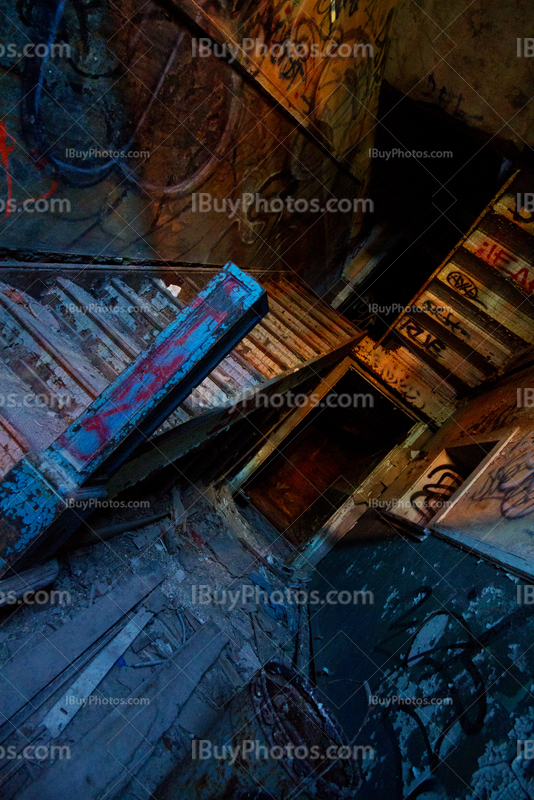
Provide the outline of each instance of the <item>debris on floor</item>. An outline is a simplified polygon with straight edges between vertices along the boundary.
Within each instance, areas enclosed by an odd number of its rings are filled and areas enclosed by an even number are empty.
[[[96,538],[93,530],[105,532],[102,542],[76,547],[76,538],[61,551],[57,559],[21,576],[27,592],[11,594],[5,607],[0,648],[3,666],[0,672],[0,743],[13,745],[19,753],[24,747],[68,748],[69,760],[0,760],[0,783],[4,800],[59,800],[75,796],[90,800],[120,796],[123,800],[150,799],[150,794],[190,752],[190,738],[204,735],[223,715],[228,705],[268,660],[292,665],[298,634],[298,614],[284,603],[271,601],[298,584],[283,568],[284,545],[267,541],[243,518],[228,493],[193,486],[181,491],[176,484],[153,500],[155,514],[136,513],[149,521],[141,527],[132,512],[97,513],[77,542]]]

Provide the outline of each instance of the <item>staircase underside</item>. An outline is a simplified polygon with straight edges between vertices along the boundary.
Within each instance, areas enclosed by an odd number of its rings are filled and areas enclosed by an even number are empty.
[[[533,184],[531,175],[519,171],[506,183],[466,235],[424,285],[377,344],[366,336],[355,352],[356,358],[370,374],[425,417],[439,424],[443,423],[471,390],[509,370],[530,352],[534,344],[534,215],[518,208],[519,198],[530,191]]]

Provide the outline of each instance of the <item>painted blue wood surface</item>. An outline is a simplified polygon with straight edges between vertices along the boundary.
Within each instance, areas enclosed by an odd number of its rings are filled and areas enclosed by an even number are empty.
[[[0,575],[16,564],[18,569],[45,554],[50,555],[84,519],[90,512],[68,502],[78,489],[102,484],[123,463],[139,444],[146,441],[162,422],[261,319],[268,311],[266,291],[255,281],[230,262],[157,338],[147,350],[141,353],[42,455],[28,456],[11,470],[0,484]]]

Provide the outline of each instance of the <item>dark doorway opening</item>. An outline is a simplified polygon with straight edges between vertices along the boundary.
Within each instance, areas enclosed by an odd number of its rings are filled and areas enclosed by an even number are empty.
[[[300,424],[279,448],[252,477],[243,490],[246,497],[267,519],[276,530],[298,547],[311,538],[394,446],[402,442],[414,421],[355,371],[349,370],[324,399]]]

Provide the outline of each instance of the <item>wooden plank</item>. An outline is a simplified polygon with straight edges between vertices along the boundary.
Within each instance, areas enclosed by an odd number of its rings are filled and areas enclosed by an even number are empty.
[[[285,371],[301,364],[302,362],[294,357],[291,353],[264,329],[261,325],[257,325],[247,338],[251,342],[265,355],[269,357],[278,367],[281,371]]]
[[[182,299],[178,299],[168,288],[167,283],[160,277],[156,278],[146,277],[140,280],[136,293],[149,303],[157,317],[164,321],[165,324],[172,322],[184,307],[186,302]],[[182,294],[183,286],[183,279],[176,274],[168,278],[168,284],[179,286]],[[125,278],[118,278],[117,280],[126,283]]]
[[[269,380],[274,377],[282,371],[279,364],[267,356],[264,351],[259,349],[254,342],[247,336],[238,344],[233,352],[241,357],[243,361],[250,364],[262,377],[262,381]]]
[[[183,404],[186,409],[191,408],[196,415],[211,407],[216,407],[222,405],[228,401],[228,394],[217,385],[211,378],[211,372],[192,392],[185,400]]]
[[[162,314],[157,312],[147,298],[138,294],[123,280],[116,278],[112,278],[110,282],[117,292],[133,307],[139,308],[139,312],[150,324],[153,327],[160,331],[164,329],[169,320],[165,319]]]
[[[18,449],[23,453],[29,452],[30,444],[24,434],[4,416],[4,414],[0,413],[0,426],[6,433],[16,444]],[[0,384],[5,391],[5,384],[0,376]]]
[[[276,348],[276,352],[280,360],[287,364],[287,368],[300,366],[306,360],[292,345],[291,338],[287,338],[274,328],[263,319],[262,322],[258,325],[254,331],[254,335],[259,338],[267,345]]]
[[[329,325],[341,329],[348,336],[353,336],[356,326],[346,318],[334,307],[316,297],[311,291],[308,293],[301,283],[282,277],[278,281],[283,285],[290,284],[293,290],[301,295],[304,300],[309,299],[314,301],[319,300],[318,304],[314,309],[319,316]]]
[[[466,251],[457,252],[451,261],[444,266],[436,277],[453,291],[459,294],[490,317],[517,336],[530,344],[534,344],[534,332],[533,319],[530,313],[530,304],[510,282],[506,288],[498,285],[487,267],[480,269],[483,264]],[[494,278],[499,279],[499,274],[494,270]],[[503,278],[502,283],[507,283]]]
[[[225,403],[228,397],[235,395],[234,394],[241,389],[235,382],[219,365],[219,366],[212,370],[208,378],[221,392],[221,397],[223,397]]]
[[[34,395],[33,388],[24,383],[5,363],[0,362],[0,392],[3,397],[2,406],[2,418],[4,422],[4,427],[8,427],[10,434],[26,452],[44,449],[51,444],[67,427],[67,423],[57,415],[47,413],[51,409],[42,401],[47,399]]]
[[[340,342],[338,337],[325,327],[317,322],[311,314],[298,303],[287,293],[275,284],[271,284],[270,291],[270,297],[274,296],[275,300],[285,311],[290,313],[294,319],[308,332],[308,336],[312,336],[320,343],[323,348],[329,348],[337,346]]]
[[[329,332],[333,333],[335,337],[344,339],[348,336],[354,335],[355,327],[348,320],[344,320],[341,315],[323,302],[317,297],[306,291],[300,286],[285,279],[280,279],[278,283],[282,290],[285,290],[306,313]]]
[[[169,516],[171,511],[165,511],[157,514],[144,517],[137,516],[135,519],[106,526],[94,529],[86,523],[79,530],[73,538],[67,541],[65,548],[80,548],[106,541],[122,533],[136,530],[140,527],[151,525]]]
[[[0,723],[4,723],[16,713],[50,682],[63,672],[69,665],[150,592],[165,579],[165,571],[159,564],[151,564],[124,583],[119,585],[90,607],[80,612],[71,621],[43,639],[39,633],[23,644],[16,656],[0,669]]]
[[[295,356],[302,362],[314,357],[315,353],[312,349],[289,328],[281,323],[278,319],[269,312],[262,322],[265,329],[269,331],[271,335],[276,336],[279,341],[283,341],[286,347],[288,347]]]
[[[81,348],[108,380],[113,380],[131,360],[89,317],[76,311],[69,299],[58,285],[54,283],[41,298],[40,302],[48,308],[53,309],[57,316],[61,317],[65,326],[75,333],[81,341]]]
[[[445,421],[456,406],[454,399],[457,393],[449,384],[440,380],[436,374],[405,348],[399,347],[395,352],[386,350],[367,337],[354,352],[354,358],[365,367],[390,389],[392,393],[419,412],[423,420],[431,419],[440,422]]]
[[[44,774],[19,793],[17,800],[70,800],[74,797],[86,800],[101,800],[106,796],[116,796],[132,779],[161,738],[174,722],[180,710],[196,688],[200,678],[213,664],[229,640],[213,622],[208,622],[188,640],[182,648],[176,652],[129,696],[129,702],[112,711],[83,737],[69,759],[56,761]],[[149,704],[139,704],[137,698],[150,698]]]
[[[515,285],[524,295],[528,296],[534,291],[534,238],[524,234],[531,242],[530,247],[522,246],[516,241],[503,242],[504,236],[502,229],[497,231],[494,226],[488,229],[481,227],[474,231],[466,241],[464,247],[487,264],[493,269],[497,270]]]
[[[271,293],[269,296],[269,308],[272,315],[283,325],[291,330],[317,354],[323,353],[329,346],[314,334],[310,332],[308,328],[302,324],[302,321],[285,307],[280,304]]]
[[[102,375],[97,372],[90,363],[86,361],[65,337],[57,333],[30,313],[25,307],[12,301],[9,296],[10,288],[4,284],[0,284],[0,305],[25,332],[35,341],[39,348],[47,352],[83,390],[89,397],[94,399],[107,385]]]
[[[38,590],[52,583],[59,573],[59,563],[54,559],[45,564],[28,570],[22,571],[19,575],[0,581],[0,606],[4,606],[12,604],[26,595],[33,594]]]
[[[235,376],[235,371],[230,372],[227,358],[219,364],[217,368],[210,373],[210,378],[215,382],[222,387],[224,386],[227,396],[234,396],[243,390],[243,385],[239,382]]]
[[[102,649],[90,664],[78,676],[74,682],[47,713],[42,722],[51,737],[57,737],[72,720],[84,703],[143,629],[154,616],[153,612],[141,607],[114,638]]]
[[[330,371],[327,375],[309,394],[309,402],[298,407],[284,419],[280,426],[275,429],[250,461],[240,470],[236,476],[228,481],[233,491],[237,489],[245,483],[269,456],[277,450],[282,443],[290,434],[321,401],[332,389],[339,380],[347,371],[352,363],[350,358],[346,357]]]
[[[407,342],[409,347],[413,345],[423,349],[429,357],[451,372],[464,383],[473,387],[482,382],[491,372],[491,366],[486,362],[470,347],[454,337],[447,329],[441,326],[432,317],[421,314],[406,314],[397,324],[394,330]]]
[[[401,346],[397,351],[397,355],[405,361],[408,359],[417,360],[420,368],[426,365],[435,375],[433,384],[438,386],[442,383],[446,383],[454,389],[458,396],[464,396],[468,391],[470,385],[465,382],[447,367],[440,363],[425,350],[417,345],[403,341]]]
[[[219,367],[225,370],[239,386],[239,393],[247,388],[251,388],[259,383],[263,381],[263,377],[258,373],[245,361],[236,356],[235,349],[224,359],[220,362]]]
[[[82,287],[67,279],[58,276],[57,281],[65,293],[95,325],[99,327],[114,344],[122,350],[129,359],[135,359],[141,351],[140,347],[128,333],[121,331],[112,313],[103,307],[97,309],[93,308],[99,304],[92,295],[85,291]]]
[[[477,231],[500,243],[504,249],[513,253],[531,265],[534,260],[534,236],[520,227],[511,223],[508,219],[496,213],[492,212],[485,216],[477,230]],[[500,256],[497,252],[492,252],[490,259],[490,263],[502,261],[504,254]]]
[[[497,369],[513,359],[523,350],[527,348],[527,344],[472,304],[452,292],[445,284],[435,280],[420,297],[419,303],[425,314],[431,315],[434,320],[448,329],[459,339],[469,345]]]
[[[126,334],[139,348],[139,352],[148,346],[166,325],[166,321],[154,323],[155,316],[152,312],[152,308],[147,300],[137,296],[130,300],[125,298],[123,294],[109,281],[93,285],[91,292],[94,298],[94,304],[96,308],[103,308],[118,329]],[[146,313],[142,313],[146,307]]]
[[[11,717],[8,722],[0,727],[0,744],[6,742],[12,737],[16,737],[24,724],[30,729],[38,727],[42,716],[41,709],[68,681],[73,679],[78,672],[118,633],[121,627],[121,620],[114,625],[101,637],[78,657],[74,660],[70,666],[36,695],[32,699],[31,704],[26,704],[21,710]],[[0,769],[0,787],[6,780],[5,772],[11,773],[12,764],[9,759]]]

